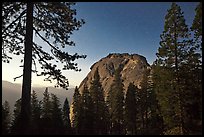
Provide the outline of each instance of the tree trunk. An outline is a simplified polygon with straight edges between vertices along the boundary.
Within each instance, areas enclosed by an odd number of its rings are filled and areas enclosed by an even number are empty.
[[[27,2],[27,7],[26,24],[26,29],[25,42],[25,46],[24,63],[23,75],[22,92],[22,97],[21,112],[22,128],[26,128],[29,127],[30,116],[31,110],[30,99],[31,101],[31,82],[32,58],[32,53],[33,35],[33,4],[34,3],[30,2],[28,4]],[[24,132],[22,133],[26,133],[26,131],[27,130],[22,129]]]

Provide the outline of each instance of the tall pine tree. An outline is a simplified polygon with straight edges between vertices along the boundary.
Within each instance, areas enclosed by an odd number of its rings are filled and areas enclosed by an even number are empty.
[[[48,91],[48,88],[46,88],[43,94],[42,105],[42,118],[47,118],[51,119],[51,102],[50,95]]]
[[[148,87],[148,81],[149,71],[150,70],[146,69],[145,70],[143,73],[143,75],[142,80],[140,84],[141,88],[138,94],[139,98],[138,102],[139,114],[140,118],[138,119],[141,119],[140,126],[142,130],[140,131],[141,133],[139,134],[145,134],[147,133],[146,129],[147,131],[148,121],[148,106],[149,108],[148,103],[149,94],[147,89]]]
[[[39,134],[40,120],[41,112],[41,108],[39,100],[38,102],[36,91],[33,90],[32,94],[31,95],[31,126],[30,133],[37,134]]]
[[[41,104],[42,102],[42,109],[41,118],[42,116],[41,121],[41,125],[42,127],[40,132],[43,134],[46,134],[51,133],[50,129],[52,126],[52,114],[51,110],[52,108],[52,104],[50,95],[48,91],[48,88],[46,88],[43,94],[43,98]]]
[[[192,43],[190,39],[190,34],[180,7],[176,3],[172,3],[171,7],[168,11],[165,17],[165,24],[163,33],[161,35],[160,47],[159,47],[157,55],[157,59],[154,64],[155,64],[154,69],[154,82],[156,85],[156,91],[159,103],[160,104],[162,113],[166,127],[167,133],[176,134],[186,134],[185,120],[186,116],[185,109],[185,91],[183,82],[183,78],[185,70],[182,69],[184,64],[186,64],[188,58],[188,52]]]
[[[185,104],[186,109],[187,117],[186,123],[188,132],[190,134],[202,134],[202,84],[202,58],[201,60],[202,54],[202,3],[200,2],[196,8],[195,10],[196,12],[191,29],[193,34],[194,34],[193,42],[188,53],[188,60],[186,64],[183,68],[186,72],[184,76],[182,76],[186,79],[182,82],[186,85],[184,88],[186,91],[186,96],[188,96],[189,97],[185,100],[186,102],[186,106]]]
[[[108,102],[110,109],[109,107],[110,112],[111,126],[110,125],[111,130],[111,134],[119,134],[117,135],[125,134],[124,127],[124,100],[123,83],[121,77],[120,71],[121,73],[121,67],[118,67],[115,71],[113,84],[112,84],[111,88],[109,92]]]
[[[79,134],[79,117],[81,106],[81,94],[80,94],[77,86],[76,85],[73,97],[72,108],[72,119],[71,117],[72,121],[72,126],[75,134]]]
[[[93,102],[89,91],[87,87],[85,85],[84,88],[82,92],[81,99],[81,107],[79,117],[79,134],[84,135],[88,135],[93,134],[93,129],[94,129],[93,125],[94,115]]]
[[[31,97],[31,76],[32,72],[35,72],[37,76],[47,76],[46,81],[56,80],[57,81],[56,85],[67,89],[69,85],[68,80],[61,72],[61,69],[55,65],[55,60],[56,62],[60,61],[63,65],[64,64],[62,69],[65,70],[71,69],[76,71],[80,71],[77,66],[77,63],[73,63],[73,61],[79,58],[85,58],[86,56],[77,54],[71,55],[64,51],[65,46],[72,46],[76,44],[70,39],[70,35],[76,30],[80,28],[84,22],[83,20],[77,20],[75,16],[76,14],[76,10],[70,7],[75,3],[67,2],[49,2],[51,3],[43,2],[3,2],[2,5],[2,55],[2,61],[9,63],[12,58],[9,54],[10,53],[17,55],[24,55],[24,59],[21,61],[24,62],[23,68],[23,75],[15,78],[23,76],[22,91],[22,106],[21,108],[22,130],[26,135],[27,133],[26,127],[27,128],[29,123],[31,111],[30,105]],[[33,41],[33,32],[46,44],[42,46],[38,43]],[[43,70],[41,71],[37,70],[36,63],[37,61]],[[36,67],[32,71],[32,64]],[[49,51],[44,49],[52,49]],[[49,47],[50,48],[46,48],[45,45]]]
[[[4,134],[5,135],[10,133],[11,116],[10,111],[10,106],[8,101],[5,101],[2,106],[2,134]]]
[[[64,126],[65,128],[64,127],[65,131],[65,134],[72,134],[71,126],[70,117],[70,109],[68,99],[66,98],[63,105],[63,111],[62,109],[63,113],[63,118]]]
[[[55,94],[51,94],[51,100],[52,98],[51,103],[51,123],[52,121],[49,135],[50,133],[55,134],[64,134],[63,127],[63,121],[62,108],[61,110],[60,105],[61,105],[59,99]]]
[[[130,83],[127,90],[126,94],[125,103],[125,120],[126,130],[126,134],[131,135],[136,135],[137,133],[137,114],[138,112],[137,107],[138,107],[136,99],[136,94],[138,89],[137,88],[133,83]]]
[[[195,10],[196,14],[194,19],[193,22],[191,29],[194,33],[194,37],[196,42],[198,42],[199,46],[198,44],[198,48],[202,49],[202,2],[200,2],[197,6]]]
[[[100,78],[98,70],[98,67],[95,72],[94,77],[91,83],[90,92],[93,102],[94,120],[93,126],[94,128],[94,134],[106,134],[108,129],[108,113],[107,108],[104,97],[104,91],[100,82]]]
[[[20,119],[21,105],[21,99],[19,99],[15,102],[13,114],[13,118],[11,128],[11,134],[17,135],[15,134],[21,134],[22,130],[21,132],[22,129],[21,126],[20,122],[21,124],[20,120],[22,119]]]
[[[146,129],[146,134],[155,135],[162,135],[163,133],[163,119],[161,114],[160,105],[159,106],[155,91],[154,86],[153,80],[152,79],[152,75],[153,71],[151,69],[148,75],[147,84],[147,94],[148,96],[147,101],[148,117],[147,116],[148,120],[148,121]]]

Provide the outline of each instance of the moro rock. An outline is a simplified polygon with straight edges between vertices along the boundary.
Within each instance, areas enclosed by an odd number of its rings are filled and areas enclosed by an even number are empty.
[[[121,73],[121,77],[123,81],[124,87],[124,91],[127,91],[128,86],[130,82],[131,82],[139,88],[140,88],[140,82],[142,81],[143,75],[146,69],[150,69],[150,65],[147,63],[146,58],[140,55],[136,54],[131,54],[131,55],[127,53],[120,54],[118,53],[112,53],[114,54],[109,54],[107,57],[103,58],[91,66],[91,70],[88,74],[86,78],[82,81],[79,87],[79,91],[82,92],[84,86],[87,86],[89,89],[91,85],[91,82],[93,79],[94,74],[97,68],[100,76],[100,81],[104,90],[105,93],[103,94],[106,96],[113,82],[114,78],[114,71],[119,67],[123,68],[122,69]]]

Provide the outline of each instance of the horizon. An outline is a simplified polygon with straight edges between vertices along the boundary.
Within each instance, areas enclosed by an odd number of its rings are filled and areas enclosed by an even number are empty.
[[[64,89],[59,87],[53,87],[53,86],[45,86],[45,85],[35,84],[31,88],[56,88],[56,89]],[[10,82],[10,81],[4,80],[2,79],[2,84],[3,82],[7,82],[11,84],[18,85],[18,86],[22,86],[22,83],[14,83],[14,82]],[[69,88],[75,88],[73,85],[70,85]],[[65,90],[65,89],[64,90]]]

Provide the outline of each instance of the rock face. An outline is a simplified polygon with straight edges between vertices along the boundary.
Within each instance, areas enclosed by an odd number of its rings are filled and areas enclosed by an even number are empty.
[[[129,55],[128,53],[118,54],[120,53],[112,53],[114,54],[109,54],[107,57],[103,58],[91,66],[91,70],[88,74],[86,78],[82,81],[79,87],[79,89],[80,93],[85,85],[89,88],[90,88],[94,73],[95,73],[97,67],[100,77],[100,81],[104,90],[106,96],[113,82],[114,76],[114,72],[119,66],[123,68],[122,69],[121,74],[124,86],[124,91],[127,91],[127,88],[130,82],[134,83],[139,89],[140,87],[140,83],[142,80],[144,70],[150,68],[150,66],[147,62],[145,57],[142,56],[137,54],[133,54]]]

